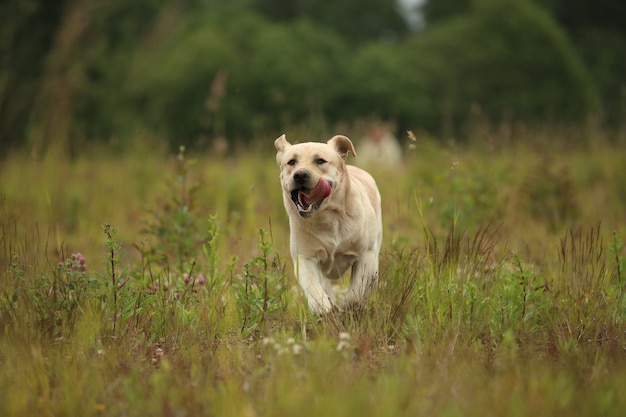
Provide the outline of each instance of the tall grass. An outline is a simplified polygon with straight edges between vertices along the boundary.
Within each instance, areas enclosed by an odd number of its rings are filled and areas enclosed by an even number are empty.
[[[378,288],[364,306],[322,317],[310,316],[294,277],[288,256],[288,231],[270,141],[267,149],[219,160],[202,155],[132,152],[125,157],[87,154],[75,160],[45,160],[37,164],[20,155],[11,156],[1,168],[2,215],[0,249],[0,415],[279,415],[524,415],[568,413],[579,415],[622,415],[626,410],[626,333],[625,195],[620,172],[626,154],[622,147],[605,145],[590,150],[553,147],[538,155],[530,145],[484,153],[480,147],[439,146],[423,141],[394,172],[373,168],[383,196],[385,237]]]

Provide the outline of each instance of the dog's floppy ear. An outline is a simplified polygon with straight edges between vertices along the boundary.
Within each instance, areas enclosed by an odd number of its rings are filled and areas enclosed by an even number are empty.
[[[274,144],[277,151],[276,160],[279,166],[282,158],[283,151],[284,152],[288,147],[292,146],[286,139],[286,135],[282,134],[280,137],[275,140]]]
[[[357,156],[354,147],[350,139],[345,136],[341,135],[336,135],[327,142],[330,145],[335,148],[342,158],[345,159],[348,153],[351,152],[356,159]]]

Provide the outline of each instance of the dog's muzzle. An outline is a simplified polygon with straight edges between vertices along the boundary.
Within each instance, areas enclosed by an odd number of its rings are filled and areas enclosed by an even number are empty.
[[[310,217],[319,207],[322,203],[329,195],[331,191],[331,185],[328,181],[321,177],[313,189],[306,186],[310,179],[310,175],[307,171],[299,170],[294,174],[293,178],[296,188],[291,191],[291,199],[295,205],[300,216],[304,218]]]

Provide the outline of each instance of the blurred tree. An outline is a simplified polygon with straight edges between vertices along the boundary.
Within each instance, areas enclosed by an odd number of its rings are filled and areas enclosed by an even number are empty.
[[[602,97],[605,115],[611,124],[623,124],[626,117],[626,52],[626,3],[612,0],[597,0],[592,2],[583,0],[549,0],[545,5],[550,11],[554,17],[568,32],[593,76]]]
[[[61,19],[64,5],[63,1],[54,2],[42,1],[37,2],[5,1],[0,4],[0,149],[20,145],[26,133],[26,128],[35,99],[46,59],[47,53],[53,42],[53,34]]]
[[[230,137],[247,138],[270,131],[274,133],[285,126],[304,122],[313,118],[324,120],[326,112],[345,76],[345,66],[341,63],[348,53],[343,41],[333,32],[319,28],[306,21],[295,21],[289,24],[272,24],[251,13],[239,13],[226,19],[223,15],[206,14],[197,16],[152,51],[147,51],[136,58],[130,82],[132,98],[141,112],[137,117],[145,120],[156,130],[166,133],[172,144],[189,143],[200,137],[218,137],[224,135]],[[213,24],[219,19],[220,25]]]
[[[431,27],[406,39],[407,27],[394,0],[374,0],[331,2],[319,0],[108,0],[30,0],[0,3],[0,149],[29,143],[36,154],[54,142],[76,149],[87,140],[132,137],[136,129],[149,129],[176,145],[204,136],[244,138],[282,129],[287,125],[307,123],[321,125],[367,116],[395,119],[405,126],[437,127],[443,124],[458,126],[472,104],[478,104],[490,118],[576,120],[595,109],[596,93],[584,66],[565,33],[538,5],[538,0],[432,0],[423,7]],[[624,7],[599,0],[611,13],[591,9],[578,0],[568,9],[564,0],[546,0],[545,7],[565,26],[594,75],[609,111],[617,121],[620,113],[613,110],[624,105],[625,55],[614,52],[624,47],[624,29],[618,22]]]
[[[549,15],[540,8],[525,0],[479,0],[470,14],[450,19],[434,27],[407,43],[406,50],[412,58],[411,66],[426,73],[427,93],[433,103],[437,103],[440,125],[445,132],[451,132],[466,120],[472,106],[478,106],[487,117],[495,122],[503,120],[531,120],[575,123],[597,108],[597,95],[591,79],[569,39]],[[434,128],[434,120],[422,119],[427,127]]]
[[[128,58],[140,39],[140,35],[152,21],[166,0],[139,0],[131,2],[116,0],[103,3],[97,0],[71,0],[52,2],[41,0],[34,0],[27,2],[6,2],[1,5],[0,46],[4,58],[0,66],[0,101],[0,133],[3,147],[29,142],[34,154],[40,153],[52,142],[63,148],[81,142],[87,137],[110,137],[112,130],[111,118],[119,109],[121,80],[127,68]]]
[[[253,8],[267,18],[276,20],[282,22],[295,19],[300,15],[303,4],[306,0],[252,0],[252,4]]]
[[[472,8],[473,0],[425,0],[425,2],[418,5],[428,26],[432,26],[454,17],[461,16],[469,12]]]
[[[299,18],[305,18],[312,21],[317,25],[332,29],[351,43],[361,43],[374,40],[398,40],[408,33],[407,23],[400,13],[396,0],[348,0],[338,1],[316,0],[253,0],[254,8],[272,21],[287,21]]]
[[[616,31],[626,36],[626,26],[623,21],[626,15],[626,3],[612,0],[596,0],[592,2],[584,0],[533,0],[546,8],[566,29],[570,33],[578,37],[588,30],[601,29],[609,31]]]
[[[240,97],[241,85],[233,85],[233,74],[247,73],[249,65],[245,60],[253,51],[253,43],[266,24],[257,17],[243,12],[226,16],[219,13],[201,13],[185,20],[153,47],[140,50],[133,59],[128,81],[128,96],[133,108],[132,114],[136,121],[163,136],[173,145],[188,144],[201,135],[221,135],[233,133],[229,121],[231,117],[242,118],[233,126],[241,128],[238,134],[249,134],[249,120],[253,116],[248,109],[250,105],[247,98]]]
[[[419,65],[410,65],[407,58],[406,49],[403,45],[389,45],[381,42],[368,44],[355,51],[354,56],[349,59],[350,64],[346,66],[348,75],[341,86],[341,93],[331,113],[336,117],[350,120],[368,117],[374,119],[384,119],[398,122],[403,127],[412,128],[418,119],[437,119],[436,106],[425,93],[427,90],[425,73]]]
[[[626,2],[610,0],[599,0],[591,2],[586,0],[531,0],[534,4],[548,11],[555,20],[564,30],[573,43],[584,64],[588,69],[599,92],[604,113],[608,121],[614,124],[622,123],[626,116],[626,54],[622,52],[626,47]],[[479,0],[427,0],[421,9],[427,23],[433,27],[449,19],[465,15],[475,8]]]

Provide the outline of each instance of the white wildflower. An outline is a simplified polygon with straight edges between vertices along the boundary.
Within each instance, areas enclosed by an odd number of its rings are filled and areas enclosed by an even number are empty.
[[[337,346],[336,350],[340,352],[342,350],[350,348],[350,334],[346,332],[341,332],[339,335],[339,342]]]

